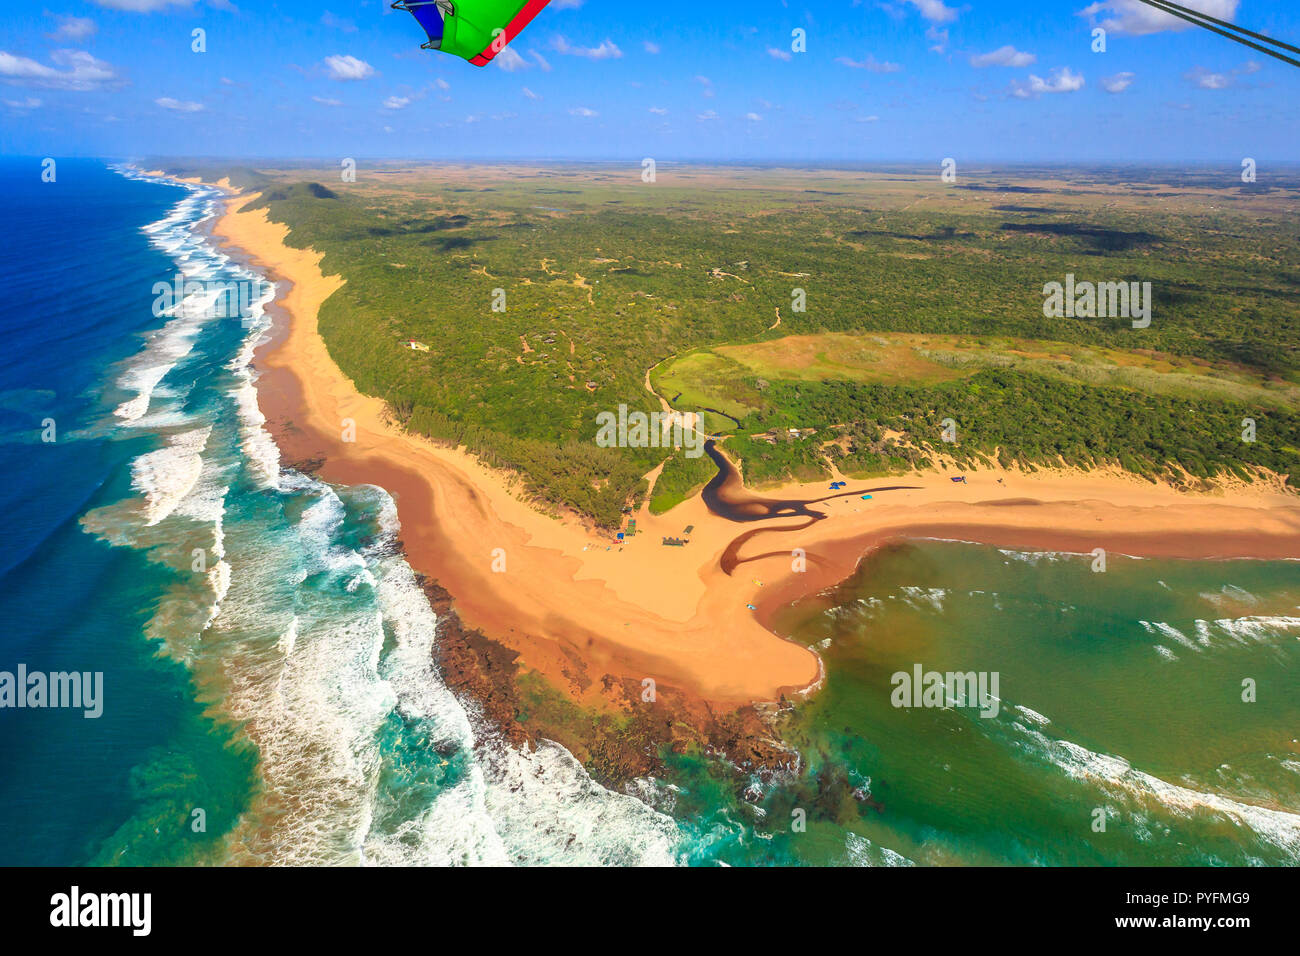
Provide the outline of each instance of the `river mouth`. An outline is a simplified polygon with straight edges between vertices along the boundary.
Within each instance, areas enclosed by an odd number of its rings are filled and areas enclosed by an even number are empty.
[[[812,506],[841,498],[886,491],[915,489],[921,486],[899,485],[865,487],[842,491],[812,499],[776,499],[759,496],[746,489],[739,471],[716,446],[716,442],[711,439],[705,442],[705,451],[718,467],[718,473],[703,487],[702,498],[709,512],[732,522],[747,523],[785,517],[803,517],[807,520],[799,524],[773,528],[755,528],[741,534],[729,543],[722,556],[720,565],[725,574],[731,575],[738,564],[764,557],[761,553],[744,559],[739,558],[740,547],[756,536],[765,533],[786,533],[800,531],[829,516],[825,511],[815,510]]]

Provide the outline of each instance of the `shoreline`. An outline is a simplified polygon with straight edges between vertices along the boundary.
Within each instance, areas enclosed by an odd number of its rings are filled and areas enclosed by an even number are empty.
[[[773,619],[793,602],[846,580],[870,550],[907,537],[960,539],[1021,550],[1090,552],[1095,547],[1140,557],[1300,559],[1300,496],[1263,483],[1192,494],[1113,470],[966,471],[968,484],[956,486],[944,470],[870,481],[852,481],[854,494],[809,505],[828,516],[819,520],[773,518],[739,524],[708,512],[698,494],[661,517],[637,512],[639,534],[621,546],[572,517],[550,517],[523,500],[510,476],[491,470],[463,451],[437,445],[387,423],[382,401],[361,395],[330,358],[315,324],[320,305],[345,283],[320,273],[320,254],[286,246],[287,228],[268,219],[266,210],[239,212],[256,194],[230,196],[211,234],[244,255],[283,287],[270,307],[274,329],[254,355],[259,404],[286,465],[311,469],[329,482],[381,485],[397,501],[403,547],[413,568],[450,594],[463,624],[517,653],[519,662],[583,705],[608,707],[608,682],[654,680],[660,688],[679,688],[713,705],[736,707],[817,689],[823,676],[821,659],[812,651],[773,632]],[[755,500],[826,498],[825,483],[819,482],[748,494]],[[737,537],[757,531],[738,551],[739,564],[731,576],[721,571],[720,558]],[[687,525],[695,527],[685,548],[661,547],[658,536],[680,536]],[[869,503],[858,498],[876,486],[896,483],[919,487],[879,492]],[[791,548],[807,552],[807,571],[792,571]],[[356,440],[343,441],[343,420],[355,422]]]

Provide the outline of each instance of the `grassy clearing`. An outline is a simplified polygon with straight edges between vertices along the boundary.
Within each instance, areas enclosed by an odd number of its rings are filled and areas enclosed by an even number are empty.
[[[1128,388],[1149,394],[1191,399],[1206,398],[1252,404],[1289,411],[1300,410],[1300,387],[1281,377],[1240,366],[1144,350],[1124,351],[1061,342],[1003,338],[874,333],[826,333],[700,350],[665,364],[659,374],[660,393],[671,399],[679,393],[678,408],[713,406],[741,418],[769,407],[755,381],[819,382],[831,380],[875,384],[929,385],[966,378],[983,369],[1013,369],[1088,385]]]

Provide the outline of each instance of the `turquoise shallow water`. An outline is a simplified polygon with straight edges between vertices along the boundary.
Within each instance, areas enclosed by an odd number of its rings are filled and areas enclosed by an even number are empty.
[[[915,541],[870,554],[852,580],[801,605],[794,633],[822,654],[828,671],[825,689],[788,715],[785,735],[806,757],[811,772],[804,781],[756,786],[750,803],[726,801],[704,767],[687,764],[684,769],[719,850],[714,853],[729,862],[1137,865],[1296,864],[1300,856],[1300,566],[1294,562],[1151,562],[1110,555],[1105,574],[1092,572],[1092,556],[1020,553],[951,542]],[[894,707],[895,673],[912,674],[919,663],[925,671],[998,673],[998,712],[987,719],[975,707]],[[806,831],[794,831],[792,813],[806,814]],[[1255,702],[1242,701],[1246,680],[1254,682]]]
[[[251,350],[267,327],[260,276],[212,247],[203,232],[218,197],[209,189],[140,180],[129,168],[68,162],[50,185],[20,161],[0,165],[9,217],[28,226],[0,248],[1,321],[11,347],[0,354],[0,502],[7,520],[0,530],[0,669],[103,671],[104,716],[88,721],[78,711],[0,709],[0,863],[848,863],[1293,863],[1297,857],[1297,620],[1300,590],[1294,563],[1139,562],[1112,556],[1108,573],[1094,576],[1083,557],[1018,555],[957,543],[919,542],[870,555],[856,579],[804,605],[796,634],[823,654],[829,676],[824,691],[782,716],[782,729],[808,766],[807,775],[754,781],[742,797],[717,761],[677,756],[666,779],[638,781],[628,794],[605,791],[558,745],[525,752],[503,745],[446,689],[431,664],[435,617],[398,549],[396,509],[382,488],[335,488],[281,467],[257,408]],[[915,665],[999,672],[1000,715],[987,721],[961,709],[896,709],[889,704],[890,675]],[[206,297],[215,281],[243,282],[254,292],[238,316],[213,316]],[[177,307],[154,314],[155,286],[180,274],[201,286]],[[1258,703],[1240,703],[1242,678],[1256,680]],[[40,441],[44,420],[55,420],[58,441]],[[1089,827],[1098,808],[1107,820],[1105,834]]]

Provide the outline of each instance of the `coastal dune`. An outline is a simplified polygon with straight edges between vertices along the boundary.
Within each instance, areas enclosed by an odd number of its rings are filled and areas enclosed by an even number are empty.
[[[1089,552],[1096,548],[1139,556],[1300,558],[1300,499],[1276,482],[1222,486],[1192,494],[1112,469],[1092,471],[979,469],[957,484],[947,472],[929,472],[851,483],[843,495],[827,500],[826,483],[794,484],[762,493],[732,486],[732,495],[804,501],[816,516],[787,516],[737,523],[710,511],[699,494],[660,517],[640,509],[637,534],[620,544],[576,517],[546,515],[527,501],[513,476],[489,469],[468,454],[409,434],[388,419],[382,400],[362,395],[331,359],[317,328],[318,309],[344,280],[321,274],[319,253],[286,245],[287,227],[269,220],[266,209],[242,211],[255,195],[231,198],[213,233],[267,269],[282,286],[271,340],[256,352],[259,403],[287,463],[314,467],[326,481],[383,486],[396,499],[403,543],[411,566],[449,591],[462,622],[519,653],[520,662],[583,702],[598,702],[604,675],[680,688],[713,704],[733,706],[816,687],[821,663],[812,651],[783,639],[769,628],[778,611],[796,599],[844,580],[869,549],[890,540],[909,537],[951,538],[1020,549]],[[663,536],[690,538],[686,547],[664,547]]]

